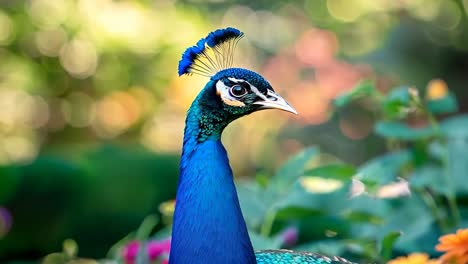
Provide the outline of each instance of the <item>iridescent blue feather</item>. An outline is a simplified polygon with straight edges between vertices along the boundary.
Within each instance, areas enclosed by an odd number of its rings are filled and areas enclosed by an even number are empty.
[[[228,41],[235,40],[241,38],[244,34],[240,31],[237,29],[230,27],[229,27],[225,29],[219,29],[210,33],[209,34],[206,38],[206,42],[210,47],[214,47],[220,44]]]
[[[257,264],[357,264],[347,260],[343,258],[334,256],[332,257],[323,256],[318,254],[306,252],[296,252],[289,250],[263,250],[256,252],[256,258]]]
[[[184,52],[180,61],[179,62],[178,72],[179,76],[185,74],[190,74],[194,73],[206,76],[212,76],[224,69],[231,67],[234,50],[238,40],[243,37],[243,33],[237,29],[229,27],[225,29],[219,29],[208,34],[208,36],[199,40],[196,45],[189,48]]]

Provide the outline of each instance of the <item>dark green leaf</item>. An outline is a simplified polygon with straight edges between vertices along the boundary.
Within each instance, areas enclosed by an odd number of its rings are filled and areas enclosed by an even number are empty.
[[[321,211],[309,208],[290,206],[291,207],[286,207],[281,209],[277,211],[275,219],[282,220],[298,219],[310,216],[320,215]]]
[[[354,211],[348,211],[343,214],[343,217],[347,220],[351,222],[362,222],[374,224],[381,224],[385,221],[384,220],[383,218],[374,214],[367,212],[360,211],[356,211],[352,210]]]
[[[401,232],[397,231],[392,231],[394,232],[391,232],[386,235],[385,236],[381,242],[380,250],[383,261],[385,262],[389,260],[392,254],[393,247],[398,238],[401,236]]]
[[[0,204],[2,204],[12,196],[16,191],[19,185],[21,180],[21,176],[20,172],[18,168],[13,166],[7,166],[3,167],[0,167]]]
[[[353,166],[346,164],[328,164],[330,165],[326,165],[318,167],[305,171],[304,175],[307,176],[317,176],[327,178],[331,178],[341,180],[350,180],[353,175],[356,174],[356,170]]]

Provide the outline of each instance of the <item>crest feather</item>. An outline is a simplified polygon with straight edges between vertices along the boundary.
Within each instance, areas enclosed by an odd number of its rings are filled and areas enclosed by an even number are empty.
[[[234,50],[239,39],[243,37],[243,33],[237,29],[229,27],[225,29],[219,29],[208,34],[208,36],[199,40],[196,45],[189,48],[183,53],[182,58],[179,62],[178,72],[179,76],[185,74],[190,74],[194,73],[210,77],[222,70],[232,66]]]

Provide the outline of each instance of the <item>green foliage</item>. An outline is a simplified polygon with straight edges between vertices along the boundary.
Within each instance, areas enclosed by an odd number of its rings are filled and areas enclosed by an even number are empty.
[[[103,247],[107,249],[124,235],[137,226],[145,216],[157,210],[158,204],[175,196],[176,178],[167,175],[176,175],[178,167],[176,155],[155,154],[138,146],[122,146],[106,145],[75,153],[76,159],[67,159],[50,154],[44,155],[29,165],[5,167],[0,179],[12,181],[16,189],[5,200],[7,208],[11,208],[14,215],[14,226],[10,233],[0,241],[0,256],[17,248],[37,247],[46,252],[56,251],[56,246],[67,237],[75,238],[80,247],[81,256],[104,256]],[[139,236],[146,236],[150,230],[142,229]],[[31,225],[31,217],[35,219]],[[40,200],[41,206],[36,205]]]
[[[374,158],[357,167],[341,162],[326,163],[318,149],[309,148],[293,157],[278,169],[277,173],[270,178],[261,175],[261,182],[242,182],[239,186],[242,207],[249,226],[255,235],[271,240],[270,246],[274,246],[279,231],[291,224],[300,228],[300,240],[295,249],[308,250],[331,255],[335,254],[358,258],[362,261],[382,263],[392,258],[395,253],[427,252],[435,255],[434,247],[439,236],[463,225],[461,214],[467,206],[462,199],[468,195],[467,181],[464,176],[468,170],[468,118],[463,115],[437,122],[436,114],[453,112],[457,107],[455,99],[448,94],[445,102],[423,100],[415,89],[402,87],[392,90],[385,96],[376,90],[371,83],[365,82],[335,100],[335,107],[344,107],[358,99],[374,100],[378,117],[374,126],[375,133],[387,140],[390,151]],[[416,118],[426,123],[415,128],[410,122]],[[255,238],[254,245],[262,249],[264,242],[257,243]]]
[[[389,233],[382,239],[381,244],[381,248],[380,253],[382,257],[383,260],[386,261],[390,259],[392,254],[393,247],[398,238],[402,235],[402,234],[403,233],[394,231]]]
[[[347,105],[353,101],[357,99],[372,95],[372,94],[376,93],[375,87],[373,83],[368,81],[365,81],[360,83],[351,90],[335,98],[333,102],[336,107],[343,107]]]
[[[356,169],[352,166],[347,164],[327,164],[329,165],[325,165],[313,168],[305,171],[304,174],[306,176],[323,176],[323,177],[335,179],[340,180],[350,180],[352,176],[353,176],[357,173]]]
[[[394,139],[406,141],[411,141],[425,139],[429,138],[433,136],[437,133],[437,130],[432,127],[414,128],[409,126],[404,123],[393,121],[380,121],[375,126],[375,132],[379,135],[390,139]]]

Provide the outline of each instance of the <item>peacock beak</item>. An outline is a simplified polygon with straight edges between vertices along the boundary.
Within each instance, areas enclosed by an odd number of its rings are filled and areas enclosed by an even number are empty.
[[[262,109],[277,109],[296,114],[298,114],[296,110],[290,105],[285,100],[285,99],[276,93],[270,90],[269,89],[266,96],[262,96],[260,100],[253,103],[253,104],[262,106],[259,108]]]

